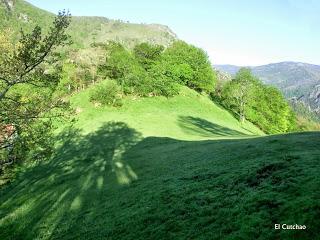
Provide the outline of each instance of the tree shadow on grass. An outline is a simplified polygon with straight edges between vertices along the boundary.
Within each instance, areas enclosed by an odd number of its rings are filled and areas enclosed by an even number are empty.
[[[31,169],[24,173],[6,189],[0,192],[0,239],[176,239],[229,239],[268,236],[269,239],[317,239],[319,226],[318,181],[310,181],[311,178],[317,179],[319,166],[319,133],[298,134],[270,136],[262,138],[236,139],[230,140],[183,141],[169,138],[149,137],[142,140],[140,134],[123,123],[110,123],[103,125],[97,132],[83,136],[77,129],[72,128],[59,135],[61,144],[57,148],[57,153],[52,160]],[[286,232],[269,231],[269,227],[276,222],[294,222],[296,219],[304,219],[301,223],[310,226],[310,231]]]
[[[235,137],[248,136],[245,133],[225,127],[222,126],[211,122],[201,118],[189,116],[180,116],[178,120],[179,125],[186,133],[199,135],[203,137],[225,137],[229,136],[231,137]]]
[[[80,216],[85,216],[88,222],[94,224],[94,220],[99,211],[104,212],[111,203],[107,200],[108,195],[112,194],[112,190],[127,185],[139,177],[123,157],[122,155],[141,140],[141,134],[121,122],[110,122],[100,127],[96,132],[86,135],[82,135],[80,130],[72,127],[63,131],[57,138],[59,143],[57,147],[55,156],[50,160],[28,170],[20,175],[18,179],[1,192],[0,223],[0,239],[18,239],[51,238],[56,235],[75,239],[80,238],[78,228],[82,228]],[[98,204],[100,208],[93,208]]]

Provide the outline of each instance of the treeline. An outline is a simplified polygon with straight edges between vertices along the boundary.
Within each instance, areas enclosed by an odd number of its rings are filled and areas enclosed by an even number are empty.
[[[208,57],[204,51],[200,49],[181,41],[177,41],[166,49],[162,46],[143,43],[136,45],[133,50],[129,50],[120,44],[115,42],[110,42],[105,46],[106,54],[106,61],[98,67],[98,75],[103,79],[109,79],[115,81],[122,94],[132,94],[140,96],[163,96],[170,97],[179,94],[179,85],[185,85],[197,91],[202,92],[202,91],[209,92],[214,88],[216,77],[215,73],[211,67]]]
[[[154,45],[147,43],[137,44],[132,50],[128,49],[118,42],[110,41],[105,44],[96,44],[94,47],[102,49],[105,53],[105,58],[103,62],[97,61],[96,66],[78,61],[75,53],[69,54],[69,58],[64,61],[62,78],[58,88],[60,94],[66,94],[83,89],[93,83],[97,83],[97,85],[92,93],[92,99],[99,102],[109,104],[118,101],[112,101],[112,96],[127,95],[131,94],[143,97],[148,96],[163,96],[170,97],[179,93],[179,86],[184,85],[189,87],[199,92],[205,92],[210,93],[214,88],[216,80],[216,74],[213,69],[206,53],[201,49],[181,41],[176,41],[166,49],[160,45]],[[101,94],[105,91],[106,94]]]

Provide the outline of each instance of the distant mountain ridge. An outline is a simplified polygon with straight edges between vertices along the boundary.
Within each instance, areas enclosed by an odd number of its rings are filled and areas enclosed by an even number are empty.
[[[269,84],[275,86],[280,89],[287,98],[296,101],[302,102],[309,108],[313,111],[320,113],[320,66],[312,64],[297,62],[281,62],[258,66],[245,66],[251,69],[254,74],[261,79],[264,83]],[[216,65],[215,68],[233,75],[241,68],[240,66],[230,65]]]

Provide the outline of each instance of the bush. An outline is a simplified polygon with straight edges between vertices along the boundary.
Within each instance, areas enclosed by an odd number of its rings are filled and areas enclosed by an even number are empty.
[[[121,106],[121,90],[119,86],[115,81],[111,80],[105,80],[94,87],[90,94],[90,101],[94,102],[98,102],[104,105]]]

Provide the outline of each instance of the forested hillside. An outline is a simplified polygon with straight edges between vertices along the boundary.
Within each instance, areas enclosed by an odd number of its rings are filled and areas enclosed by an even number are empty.
[[[320,66],[305,63],[291,62],[283,62],[279,63],[275,63],[261,66],[256,66],[254,67],[248,66],[256,76],[260,78],[264,83],[275,86],[280,89],[287,98],[295,101],[299,101],[303,103],[314,112],[320,113]],[[234,75],[241,67],[230,65],[217,65],[216,68],[220,70],[228,73]]]

